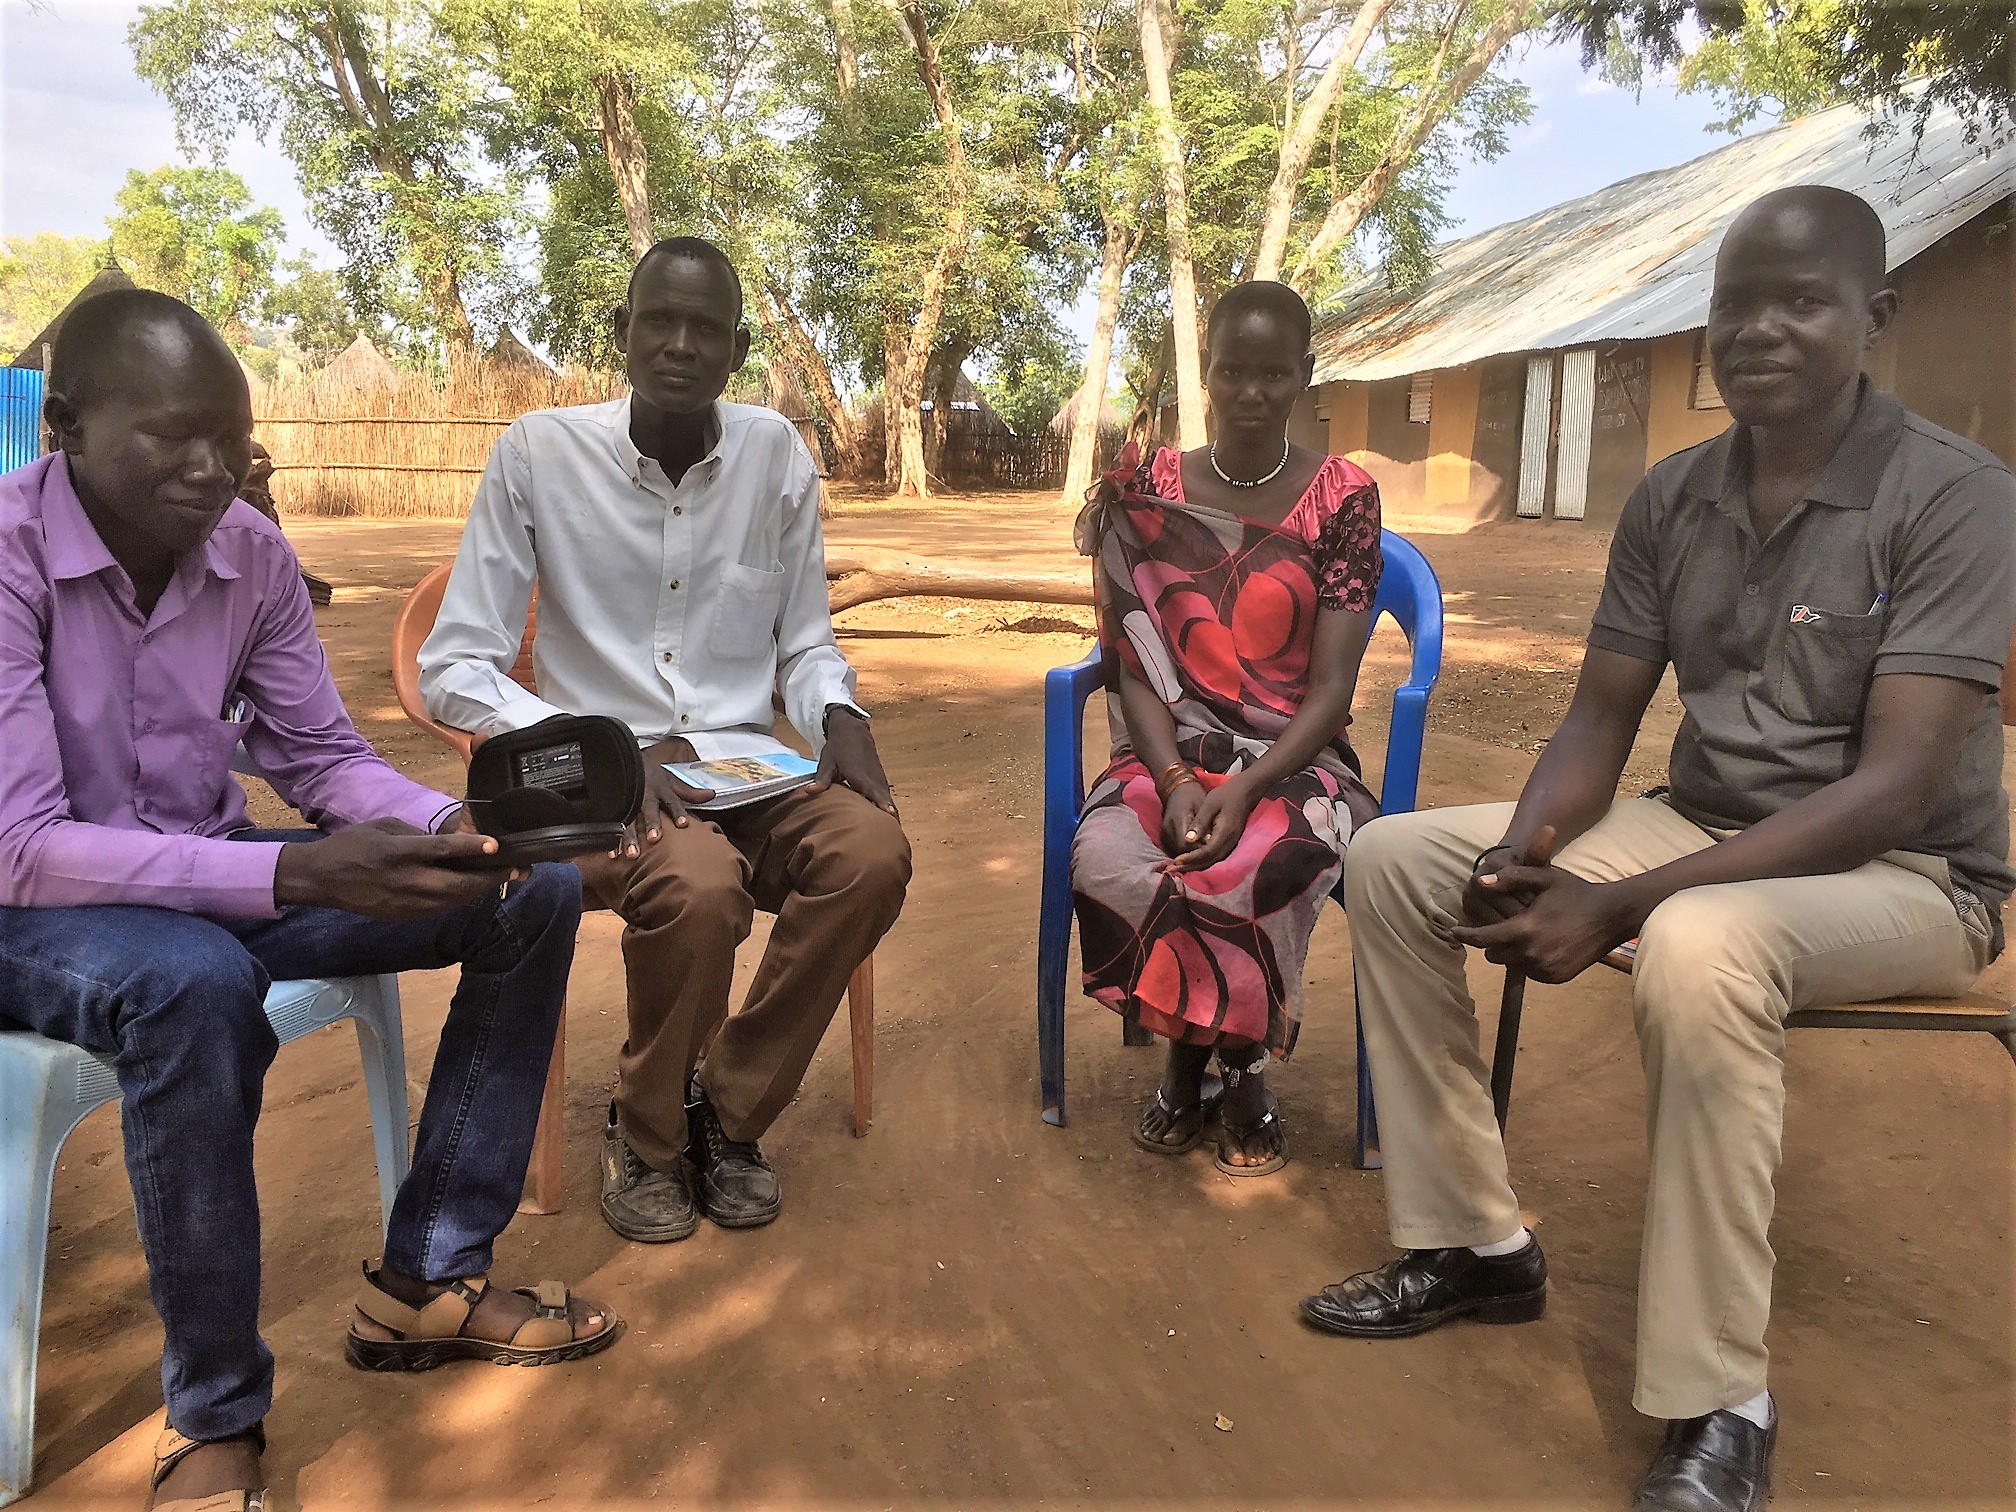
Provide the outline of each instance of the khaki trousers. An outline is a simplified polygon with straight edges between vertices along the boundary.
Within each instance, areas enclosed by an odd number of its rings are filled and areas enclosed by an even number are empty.
[[[1709,886],[1677,893],[1653,912],[1642,931],[1631,992],[1648,1094],[1649,1184],[1639,1283],[1636,1408],[1657,1418],[1687,1418],[1745,1401],[1765,1389],[1772,1255],[1768,1237],[1782,1132],[1784,1019],[1795,1008],[1964,992],[1990,958],[1989,922],[1980,907],[1964,917],[1939,881],[1882,859],[1843,874]],[[1453,1247],[1502,1241],[1521,1223],[1492,1109],[1474,1002],[1465,983],[1464,949],[1449,937],[1475,857],[1504,835],[1512,804],[1391,815],[1374,820],[1353,839],[1345,880],[1361,1011],[1378,1107],[1392,1240],[1404,1248]],[[1624,800],[1556,859],[1567,870],[1596,882],[1637,875],[1717,840],[1657,800]],[[1943,874],[1944,864],[1910,857],[1910,864]]]
[[[647,1166],[670,1171],[684,1155],[687,1140],[685,1088],[704,1054],[700,1080],[730,1139],[757,1140],[794,1096],[852,975],[898,917],[910,875],[910,848],[898,821],[849,790],[836,786],[817,794],[801,789],[769,802],[691,819],[685,828],[669,826],[634,859],[597,856],[579,861],[588,900],[623,917],[629,1032],[619,1057],[617,1119],[624,1138]],[[748,937],[757,907],[777,915],[770,939],[741,1011],[728,1014],[736,948]]]

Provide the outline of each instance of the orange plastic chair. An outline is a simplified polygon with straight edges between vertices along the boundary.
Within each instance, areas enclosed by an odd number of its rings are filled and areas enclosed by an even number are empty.
[[[438,615],[451,566],[443,564],[427,573],[412,589],[396,617],[392,631],[391,668],[398,699],[408,718],[417,726],[456,749],[467,764],[472,746],[471,734],[437,722],[426,713],[419,691],[417,657]],[[558,1026],[521,1211],[549,1214],[561,1211],[563,1164],[562,1099],[564,1086],[565,1013]],[[854,1133],[865,1136],[873,1117],[874,964],[872,954],[853,974],[847,991],[854,1081]],[[512,678],[529,690],[537,691],[531,657],[537,622],[536,589]]]

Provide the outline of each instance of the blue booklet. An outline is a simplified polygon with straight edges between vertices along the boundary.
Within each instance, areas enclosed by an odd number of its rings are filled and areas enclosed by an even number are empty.
[[[817,772],[816,763],[788,749],[758,755],[744,755],[666,765],[670,774],[688,786],[710,790],[714,795],[711,799],[689,805],[699,811],[723,811],[770,799],[811,783]]]

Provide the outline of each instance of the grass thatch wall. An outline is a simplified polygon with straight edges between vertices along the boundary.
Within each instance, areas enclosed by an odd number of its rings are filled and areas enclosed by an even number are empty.
[[[274,499],[284,514],[332,516],[463,518],[494,441],[514,418],[533,409],[604,401],[624,392],[621,376],[570,371],[549,377],[521,368],[485,365],[438,384],[418,375],[403,375],[390,387],[361,390],[310,382],[304,385],[254,385],[256,436],[275,458]]]

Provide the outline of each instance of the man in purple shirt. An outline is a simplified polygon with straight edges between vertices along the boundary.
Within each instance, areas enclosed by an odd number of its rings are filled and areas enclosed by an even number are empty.
[[[581,908],[576,870],[542,865],[511,884],[455,800],[401,778],[353,729],[333,684],[294,556],[275,527],[233,496],[251,461],[248,387],[228,347],[191,308],[137,289],[99,296],[72,313],[55,345],[45,412],[60,451],[0,479],[0,832],[0,1006],[30,1029],[112,1057],[122,1089],[125,1153],[156,1306],[165,1326],[163,1381],[168,1427],[157,1454],[154,1506],[257,1510],[274,1361],[258,1332],[259,1228],[252,1150],[264,1074],[278,1047],[261,1005],[270,980],[463,966],[431,1074],[410,1177],[398,1194],[380,1268],[368,1271],[346,1351],[355,1365],[414,1370],[457,1356],[529,1363],[578,1358],[615,1342],[616,1315],[550,1284],[518,1292],[486,1285],[493,1240],[509,1221],[523,1180]],[[253,832],[230,768],[238,748],[316,830]]]

